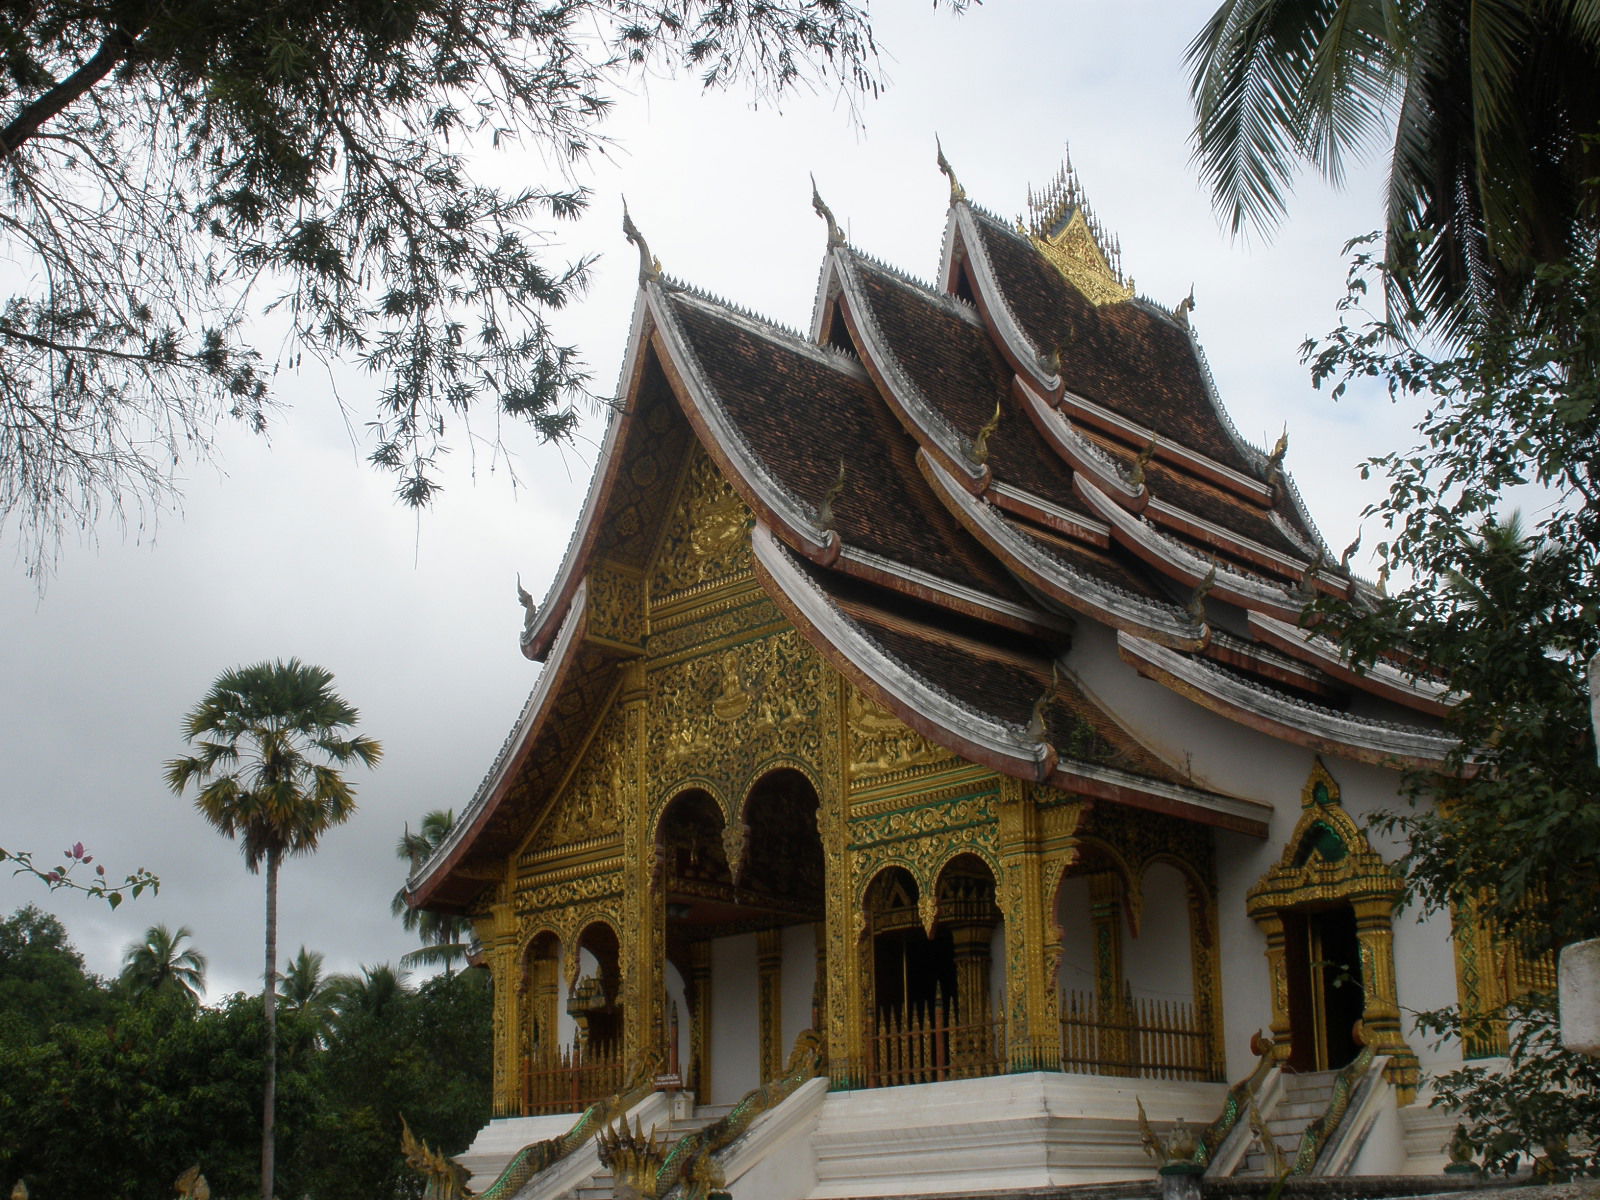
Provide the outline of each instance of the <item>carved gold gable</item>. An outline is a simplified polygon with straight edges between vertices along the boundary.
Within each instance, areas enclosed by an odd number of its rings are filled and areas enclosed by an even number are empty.
[[[1135,295],[1133,288],[1119,280],[1106,258],[1090,229],[1081,205],[1058,234],[1047,237],[1033,237],[1033,244],[1062,275],[1089,300],[1097,306],[1129,300]]]
[[[723,579],[750,573],[748,533],[752,520],[748,509],[697,443],[692,448],[678,503],[669,519],[649,577],[652,600],[658,604],[669,597]]]

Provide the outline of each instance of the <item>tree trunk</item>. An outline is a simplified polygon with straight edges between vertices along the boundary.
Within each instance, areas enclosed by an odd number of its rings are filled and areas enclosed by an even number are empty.
[[[276,998],[277,882],[279,859],[279,851],[273,850],[267,853],[266,880],[266,920],[263,1007],[266,1028],[265,1077],[262,1124],[261,1171],[261,1200],[273,1200],[275,1164],[275,1095],[276,1073]]]

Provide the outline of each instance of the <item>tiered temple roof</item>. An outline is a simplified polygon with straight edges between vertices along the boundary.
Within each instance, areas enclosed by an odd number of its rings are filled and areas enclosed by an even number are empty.
[[[1269,452],[1245,443],[1224,413],[1183,304],[1171,311],[1134,294],[1070,177],[1034,204],[1033,221],[1010,224],[970,204],[954,181],[938,286],[921,283],[858,252],[831,227],[809,339],[663,277],[641,244],[641,288],[621,391],[582,517],[563,563],[521,641],[524,654],[546,664],[528,707],[450,842],[416,883],[415,898],[437,908],[466,908],[535,814],[617,680],[618,663],[647,651],[647,629],[591,629],[587,593],[597,570],[644,570],[668,514],[669,475],[696,441],[754,518],[748,534],[756,575],[767,595],[832,666],[912,729],[945,748],[1007,775],[1249,833],[1265,833],[1264,806],[1209,790],[1147,746],[1070,672],[1068,653],[1081,622],[1109,627],[1126,667],[1229,719],[1322,752],[1393,766],[1436,763],[1448,748],[1436,729],[1443,691],[1390,665],[1358,673],[1299,619],[1314,594],[1359,595],[1364,587],[1323,543],[1283,468],[1284,445]]]

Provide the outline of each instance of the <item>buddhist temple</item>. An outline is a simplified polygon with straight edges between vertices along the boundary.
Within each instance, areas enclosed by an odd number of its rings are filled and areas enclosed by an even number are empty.
[[[640,288],[616,403],[577,530],[542,600],[528,596],[520,651],[542,666],[524,711],[449,840],[409,883],[412,904],[471,917],[494,980],[494,1121],[464,1161],[495,1196],[557,1196],[632,1174],[634,1194],[786,1199],[984,1192],[1153,1177],[1163,1161],[1211,1174],[1438,1174],[1453,1121],[1418,1101],[1419,1070],[1463,1057],[1418,1035],[1406,1013],[1456,1003],[1491,1008],[1533,971],[1473,935],[1453,940],[1450,915],[1399,909],[1398,847],[1367,831],[1367,816],[1398,805],[1400,771],[1443,759],[1444,685],[1397,662],[1357,672],[1301,616],[1314,597],[1373,594],[1320,535],[1286,468],[1287,444],[1251,446],[1230,423],[1190,323],[1191,298],[1171,307],[1138,295],[1069,168],[1006,220],[970,201],[940,154],[951,200],[934,282],[924,282],[849,245],[820,195],[822,263],[809,332],[788,330],[666,275],[636,228]]]

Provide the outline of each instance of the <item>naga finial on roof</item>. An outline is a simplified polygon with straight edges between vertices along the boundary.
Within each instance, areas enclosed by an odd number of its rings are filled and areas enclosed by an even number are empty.
[[[819,526],[824,532],[833,531],[836,526],[836,514],[834,506],[844,490],[846,474],[846,467],[844,459],[840,458],[838,476],[825,495],[819,510]]]
[[[830,247],[846,245],[846,238],[829,207],[822,199],[813,173],[811,179],[813,188],[812,203],[814,211],[826,221],[828,233],[828,243]]]
[[[987,423],[980,428],[973,442],[972,459],[981,466],[987,462],[989,455],[989,443],[1000,424],[1002,413],[1001,403],[997,401],[993,415]]]
[[[623,203],[623,231],[627,240],[637,247],[640,261],[639,280],[641,285],[660,278],[662,273],[660,261],[652,256],[644,238],[632,220],[624,196]]]
[[[951,165],[944,154],[938,135],[936,133],[937,166],[942,173],[948,178],[950,186],[950,205],[966,200],[966,192],[958,180]]]

